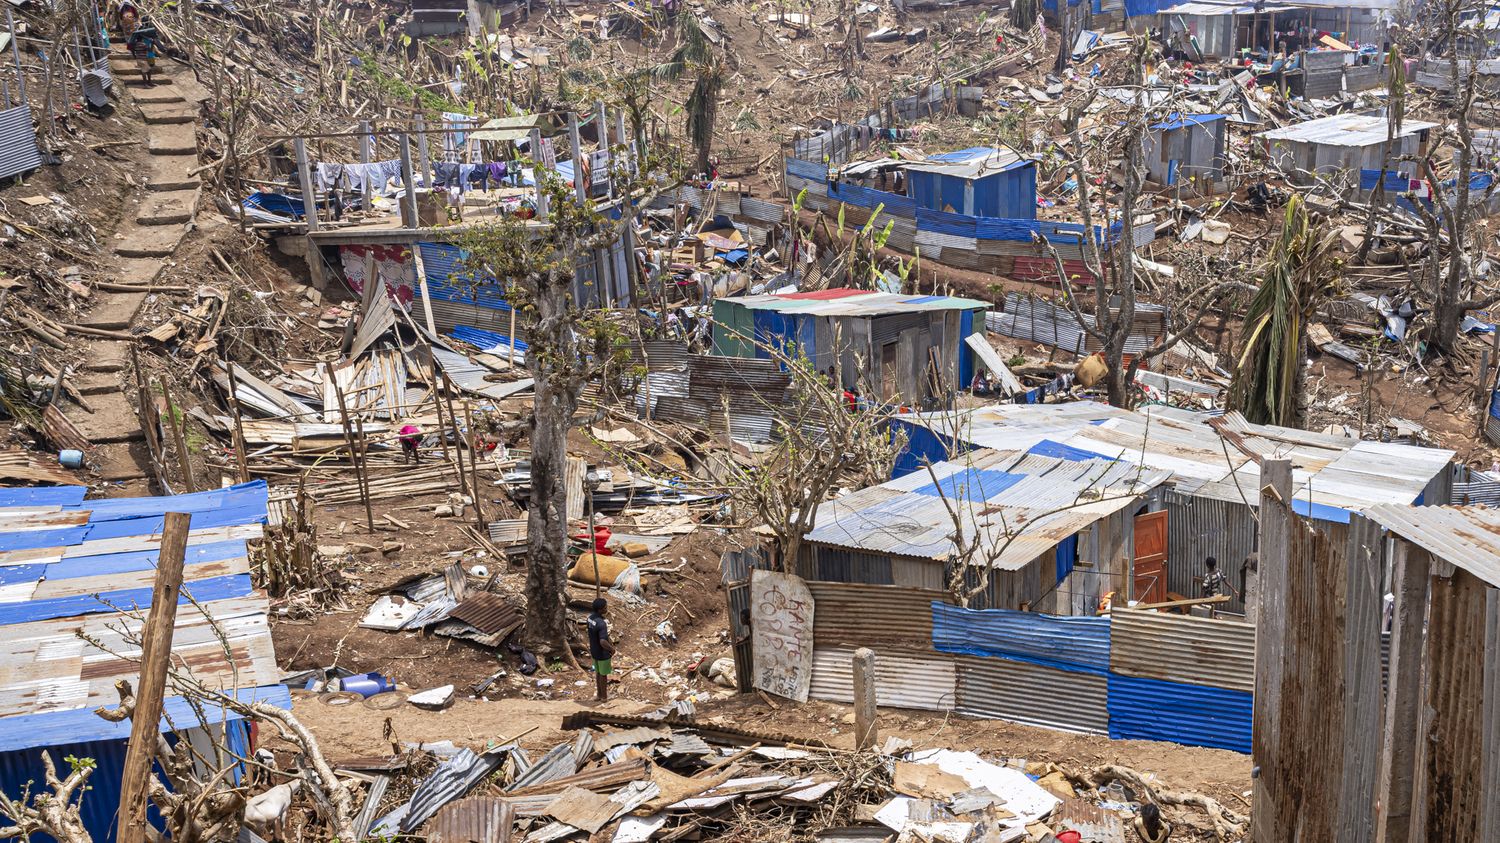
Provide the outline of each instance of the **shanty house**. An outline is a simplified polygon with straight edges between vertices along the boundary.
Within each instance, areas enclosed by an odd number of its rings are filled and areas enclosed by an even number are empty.
[[[1150,180],[1167,187],[1188,183],[1206,188],[1224,181],[1227,161],[1227,120],[1225,115],[1213,114],[1191,115],[1174,113],[1166,120],[1149,126],[1143,140],[1145,160]]]
[[[96,766],[81,801],[82,821],[96,843],[114,841],[129,720],[113,724],[95,715],[94,708],[118,705],[115,683],[123,678],[139,689],[137,664],[130,660],[137,648],[120,631],[140,632],[141,622],[123,609],[150,609],[165,512],[189,512],[191,517],[182,591],[196,602],[179,605],[171,641],[174,662],[189,665],[197,681],[246,701],[258,700],[289,708],[290,696],[280,681],[268,624],[266,599],[251,587],[246,541],[260,537],[267,514],[267,490],[263,481],[176,497],[84,500],[85,487],[0,489],[0,734],[0,791],[15,799],[29,781],[42,782],[41,753],[49,753],[60,774],[67,775],[66,756],[93,759]],[[187,700],[170,696],[165,702],[162,730],[174,728],[209,759],[216,744],[244,758],[250,751],[250,731],[239,715],[207,700],[202,721]],[[98,642],[105,650],[83,640],[84,635]]]
[[[1171,595],[1198,596],[1207,557],[1216,557],[1237,591],[1241,590],[1241,565],[1256,548],[1256,509],[1259,503],[1261,458],[1286,455],[1294,462],[1294,511],[1327,521],[1342,521],[1377,504],[1440,505],[1450,501],[1452,451],[1367,441],[1294,429],[1251,424],[1235,412],[1215,419],[1165,407],[1153,407],[1149,413],[1124,410],[1091,401],[1047,405],[1002,404],[966,411],[904,415],[894,423],[907,437],[906,451],[897,461],[895,474],[925,476],[925,467],[971,449],[996,449],[1077,461],[1118,460],[1170,473],[1162,495],[1153,499],[1134,522],[1135,581],[1132,595],[1154,601]],[[1240,593],[1225,608],[1236,613],[1244,608]]]
[[[805,580],[905,587],[941,591],[961,578],[972,608],[1028,609],[1066,615],[1092,614],[1103,594],[1126,592],[1135,560],[1131,529],[1134,513],[1170,474],[1106,460],[1073,461],[1016,452],[980,451],[826,502],[816,513],[814,529],[804,536],[795,571]]]
[[[905,165],[908,183],[908,194],[920,208],[977,217],[1020,219],[1036,219],[1036,163],[1008,149],[976,147],[930,156],[925,160]]]
[[[772,348],[805,354],[821,373],[837,364],[843,386],[882,400],[920,406],[925,398],[941,399],[953,391],[967,386],[974,374],[973,354],[963,340],[976,331],[983,331],[986,302],[943,295],[917,296],[848,289],[832,289],[819,291],[716,299],[713,306],[715,355],[770,359]]]
[[[1385,162],[1395,169],[1401,159],[1425,155],[1428,149],[1429,133],[1438,124],[1414,120],[1404,120],[1393,141],[1388,141],[1388,120],[1384,114],[1342,114],[1317,119],[1257,134],[1273,166],[1295,184],[1311,184],[1320,176],[1352,173],[1357,182],[1360,170],[1380,170]]]

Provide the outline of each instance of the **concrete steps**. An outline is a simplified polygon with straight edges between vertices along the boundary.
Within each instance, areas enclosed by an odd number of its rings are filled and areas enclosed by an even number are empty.
[[[99,301],[78,323],[83,326],[105,330],[125,330],[130,327],[149,294],[143,292],[128,292],[124,293],[110,293]]]

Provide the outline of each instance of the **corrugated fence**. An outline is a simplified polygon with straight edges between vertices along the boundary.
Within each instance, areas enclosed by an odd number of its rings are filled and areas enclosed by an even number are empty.
[[[880,705],[943,711],[1123,739],[1156,740],[1250,752],[1255,628],[1243,622],[1120,610],[1106,617],[1067,617],[1003,610],[978,610],[956,607],[945,591],[813,581],[807,583],[815,598],[812,697],[843,702],[852,700],[850,665],[855,647],[868,647],[876,652],[877,698]]]

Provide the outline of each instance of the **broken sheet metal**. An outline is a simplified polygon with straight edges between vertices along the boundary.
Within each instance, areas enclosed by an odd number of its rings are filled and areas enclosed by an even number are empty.
[[[516,812],[504,798],[477,796],[451,803],[439,811],[426,826],[425,835],[429,843],[510,843]]]
[[[467,794],[482,781],[497,770],[512,750],[516,748],[514,744],[507,744],[486,751],[481,754],[464,748],[440,765],[430,776],[421,783],[408,801],[381,819],[370,832],[370,836],[389,837],[399,833],[410,833],[419,828],[443,807]]]
[[[616,818],[631,811],[661,794],[659,786],[649,781],[634,781],[613,794],[594,810],[579,815],[575,818],[585,825],[577,826],[558,821],[528,834],[526,840],[530,843],[548,843],[568,837],[582,830],[595,832]]]
[[[578,761],[575,757],[572,744],[565,743],[554,747],[539,760],[530,766],[507,788],[507,792],[515,793],[536,787],[575,774],[578,768]]]

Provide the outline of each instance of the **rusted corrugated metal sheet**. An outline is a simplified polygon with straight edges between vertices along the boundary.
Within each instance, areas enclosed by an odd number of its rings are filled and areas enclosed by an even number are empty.
[[[511,805],[503,799],[495,797],[479,796],[458,801],[445,807],[436,814],[426,827],[425,834],[429,843],[508,843],[511,839],[515,813]]]
[[[1107,677],[1103,674],[1067,671],[1032,663],[977,656],[958,656],[957,661],[957,704],[954,710],[961,714],[984,718],[997,718],[1025,724],[1092,734],[1109,734]]]
[[[891,647],[930,650],[932,646],[932,601],[952,603],[953,597],[946,592],[895,586],[807,581],[814,600],[814,637],[817,647]]]
[[[516,788],[507,795],[513,796],[524,796],[542,793],[557,793],[569,787],[577,787],[597,792],[610,791],[648,775],[648,763],[644,758],[627,761],[623,761],[583,771],[576,774],[548,780],[542,783]]]
[[[461,603],[449,613],[449,617],[464,621],[484,633],[493,635],[515,627],[520,624],[523,619],[519,609],[512,603],[500,595],[489,592],[479,592]]]
[[[1142,611],[1116,610],[1111,613],[1110,668],[1113,672],[1134,676],[1250,692],[1254,690],[1255,629],[1250,624],[1238,621]]]
[[[955,665],[952,657],[933,652],[886,650],[877,649],[875,657],[876,692],[878,706],[931,710],[952,710],[955,704]],[[814,647],[813,670],[810,696],[817,699],[848,703],[853,701],[852,664],[854,647]]]
[[[1198,597],[1202,579],[1206,574],[1205,559],[1213,556],[1234,588],[1230,602],[1220,608],[1237,614],[1244,612],[1242,564],[1256,546],[1256,523],[1253,510],[1244,503],[1191,496],[1168,490],[1164,498],[1168,515],[1168,588],[1173,592],[1187,596]],[[1257,500],[1258,488],[1247,489],[1251,500]]]

